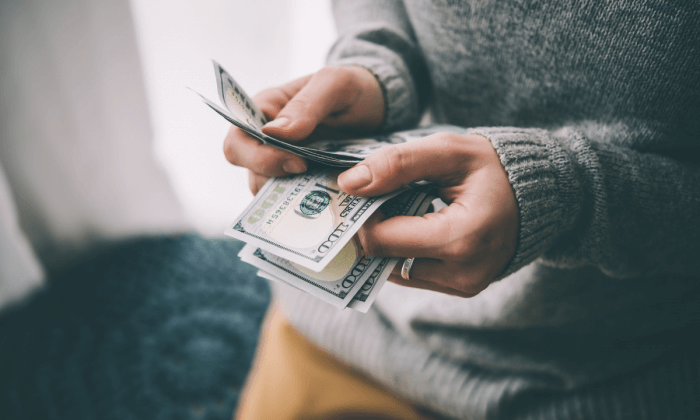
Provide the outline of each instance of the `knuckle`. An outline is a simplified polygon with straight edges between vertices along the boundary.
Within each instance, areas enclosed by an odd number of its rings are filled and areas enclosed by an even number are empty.
[[[256,173],[249,169],[248,171],[248,175],[249,187],[251,191],[254,195],[258,192],[269,178],[263,175]]]
[[[442,151],[448,150],[456,144],[459,140],[459,135],[454,133],[444,132],[436,134],[434,138],[432,139],[433,143],[433,147],[437,150]]]
[[[383,250],[382,244],[374,237],[366,232],[360,236],[360,241],[363,248],[366,254],[371,256],[380,257],[384,255]]]
[[[356,83],[356,74],[351,68],[347,67],[338,67],[336,75],[335,73],[336,80],[339,85],[344,88],[352,88]]]
[[[254,101],[264,116],[268,121],[273,120],[279,112],[279,107],[275,105],[271,104],[267,102],[258,102]]]
[[[287,104],[281,113],[285,113],[291,111],[301,114],[300,117],[307,113],[312,107],[312,105],[307,98],[301,95],[297,95],[292,98]]]
[[[470,154],[472,147],[472,141],[470,140],[470,136],[460,134],[445,132],[440,132],[431,140],[434,142],[433,147],[444,152],[448,151],[451,155],[455,154],[464,158],[466,154]]]
[[[349,72],[347,67],[339,66],[325,66],[316,73],[316,77],[324,79],[329,79],[340,82],[348,81],[351,76],[350,70]]]
[[[446,259],[453,261],[462,261],[468,259],[468,257],[472,255],[474,251],[474,245],[472,241],[468,240],[459,240],[451,243],[446,247],[444,251]]]
[[[258,106],[262,106],[269,102],[271,98],[275,98],[283,95],[283,93],[279,87],[273,87],[271,88],[267,88],[261,91],[253,96],[253,100]]]
[[[290,117],[291,118],[299,123],[306,124],[316,119],[320,118],[317,108],[306,98],[303,98],[299,96],[294,96],[280,113],[280,116]]]
[[[269,162],[269,158],[267,157],[267,153],[261,152],[262,153],[257,153],[249,158],[250,166],[254,169],[256,173],[263,173],[263,169],[266,167]]]
[[[281,87],[274,87],[263,90],[253,97],[253,101],[263,113],[268,120],[274,119],[283,107],[290,99],[290,98]]]
[[[330,78],[334,78],[334,77],[338,72],[339,67],[331,66],[325,66],[318,70],[314,76],[316,78],[323,79]]]
[[[321,69],[317,74],[319,79],[326,83],[331,82],[339,96],[346,96],[351,94],[357,84],[357,77],[356,68],[352,66],[328,66]]]
[[[249,162],[251,167],[254,168],[256,173],[264,175],[274,175],[275,170],[275,166],[278,162],[277,153],[272,150],[268,150],[268,147],[260,147],[260,151],[251,156]]]
[[[458,290],[465,293],[473,296],[481,292],[488,286],[489,282],[484,281],[484,279],[477,273],[469,272],[465,272],[459,274],[453,279],[456,283],[454,287]]]
[[[461,271],[452,278],[456,288],[464,292],[471,292],[471,287],[472,277],[468,273],[463,270],[459,270]]]
[[[251,174],[249,174],[248,183],[249,188],[252,194],[255,195],[256,195],[258,190],[257,185],[257,181],[255,177]]]
[[[296,127],[316,127],[317,122],[321,120],[323,116],[319,107],[312,103],[313,99],[307,96],[309,95],[297,95],[291,99],[279,113],[276,117],[285,117],[293,121]]]
[[[443,141],[447,143],[452,143],[463,140],[464,139],[464,135],[448,132],[442,132],[440,138]]]
[[[386,169],[386,176],[390,179],[394,178],[400,175],[403,170],[410,165],[410,147],[405,147],[408,145],[394,145],[381,148],[379,158],[383,160],[385,171]]]
[[[227,136],[224,141],[223,148],[223,152],[225,157],[228,162],[236,166],[238,162],[238,157],[231,136]]]

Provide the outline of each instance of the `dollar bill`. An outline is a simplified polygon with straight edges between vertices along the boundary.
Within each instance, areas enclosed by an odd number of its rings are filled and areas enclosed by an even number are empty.
[[[205,104],[232,124],[243,130],[248,134],[262,142],[329,166],[346,167],[352,166],[362,160],[350,155],[336,154],[332,152],[313,149],[276,139],[263,133],[261,129],[267,120],[264,114],[236,81],[217,62],[213,61],[219,99],[224,106],[223,108],[199,93],[195,92]]]
[[[362,286],[352,298],[347,307],[363,313],[367,312],[376,298],[379,292],[400,259],[401,258],[382,258]],[[258,276],[276,282],[285,284],[300,290],[299,288],[290,282],[260,269],[257,273]],[[242,261],[254,264],[254,259],[242,259]]]
[[[257,274],[256,275],[265,279],[273,281],[287,285],[295,288],[299,290],[301,290],[285,281],[263,270],[258,270]],[[242,261],[247,262],[242,259],[244,258],[241,258]]]
[[[361,287],[348,305],[347,307],[363,313],[368,311],[382,287],[387,280],[392,271],[401,258],[382,258],[368,278]]]
[[[217,87],[217,91],[222,104],[236,117],[250,126],[259,130],[268,121],[263,113],[246,93],[243,89],[223,68],[219,63],[213,61],[216,78]]]
[[[262,270],[264,278],[282,282],[309,293],[339,308],[349,307],[364,312],[368,309],[398,260],[394,258],[381,258],[365,255],[356,236],[344,246],[342,250],[322,272],[317,273],[249,244],[245,246],[239,255],[243,261],[251,264]],[[403,193],[386,203],[382,210],[387,216],[424,214],[432,198],[428,198],[425,192],[418,190],[412,190]]]
[[[262,127],[267,121],[266,117],[244,90],[220,64],[213,61],[218,95],[223,108],[202,95],[198,94],[205,104],[228,121],[264,143],[298,155],[315,162],[334,167],[352,167],[382,147],[389,145],[410,141],[439,132],[465,132],[461,128],[453,126],[443,125],[404,131],[370,138],[343,140],[327,140],[313,143],[307,146],[290,143],[276,139],[261,132]]]
[[[364,282],[370,276],[381,259],[363,255],[358,241],[353,238],[343,249],[328,267],[320,273],[315,272],[249,244],[244,247],[240,254],[242,260],[246,261],[275,277],[297,288],[313,295],[338,308],[345,308]]]
[[[366,198],[349,195],[340,190],[337,183],[337,173],[319,168],[314,168],[301,175],[269,179],[249,205],[225,232],[225,234],[256,246],[275,255],[316,272],[322,271],[338,254],[372,213],[382,204],[406,189],[379,197]]]
[[[197,92],[193,92],[198,95],[205,104],[232,124],[236,126],[261,142],[298,155],[310,160],[330,166],[339,167],[351,167],[362,160],[355,157],[343,155],[336,155],[330,152],[322,151],[300,146],[267,136],[258,129],[239,119],[229,112]]]
[[[307,147],[318,151],[327,151],[331,153],[335,156],[345,156],[349,158],[354,158],[363,159],[370,156],[378,150],[389,145],[411,142],[425,137],[434,134],[442,132],[448,132],[460,134],[466,133],[466,130],[460,127],[448,125],[435,125],[431,126],[402,131],[366,138],[336,139],[328,140],[321,140],[310,143]]]
[[[376,298],[395,266],[400,260],[400,258],[383,258],[375,268],[373,272],[354,296],[348,306],[350,308],[363,313],[366,313]],[[406,215],[422,216],[427,212],[434,198],[432,195],[424,194],[415,202],[417,203]],[[392,210],[383,209],[387,214]]]

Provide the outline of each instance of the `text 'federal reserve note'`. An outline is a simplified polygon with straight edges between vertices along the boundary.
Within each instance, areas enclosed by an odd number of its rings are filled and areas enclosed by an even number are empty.
[[[224,233],[228,235],[254,245],[290,261],[317,272],[321,272],[348,242],[366,220],[380,205],[404,190],[378,197],[363,198],[346,194],[340,190],[336,181],[338,172],[316,169],[301,175],[270,179],[255,197],[253,201]]]

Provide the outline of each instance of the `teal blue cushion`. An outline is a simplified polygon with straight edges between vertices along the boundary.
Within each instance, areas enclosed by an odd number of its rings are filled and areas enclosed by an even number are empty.
[[[50,276],[48,287],[25,302],[0,316],[0,411],[2,419],[230,419],[252,360],[261,321],[270,299],[269,285],[255,275],[255,269],[239,261],[237,254],[243,243],[226,240],[206,240],[192,235],[171,238],[148,238],[104,246],[86,255],[80,264]]]

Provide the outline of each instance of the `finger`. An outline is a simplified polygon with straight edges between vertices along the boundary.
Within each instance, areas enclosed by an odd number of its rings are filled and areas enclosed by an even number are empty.
[[[469,296],[474,296],[486,288],[490,283],[491,278],[487,278],[483,275],[482,264],[477,263],[471,264],[447,262],[433,259],[416,258],[413,263],[409,272],[409,279],[407,280],[400,276],[403,263],[397,265],[392,272],[393,275],[398,276],[403,280],[410,282],[429,283],[435,285],[435,291],[439,288],[447,288]]]
[[[401,277],[392,273],[389,277],[388,280],[394,283],[402,286],[421,289],[428,290],[459,297],[468,298],[475,296],[477,293],[467,293],[459,291],[449,287],[444,286],[431,282],[419,280],[406,280]]]
[[[308,75],[294,80],[281,86],[270,88],[260,92],[253,97],[253,100],[263,113],[268,120],[274,120],[287,103],[307,84],[312,75]]]
[[[466,210],[457,202],[436,213],[428,213],[421,217],[413,216],[398,216],[385,219],[368,219],[359,231],[358,236],[363,247],[368,254],[377,257],[404,257],[408,256],[433,259],[463,261],[469,258],[472,250],[468,248],[470,244],[465,238],[465,232],[469,232],[470,227]]]
[[[248,171],[249,179],[249,187],[253,195],[256,195],[262,187],[269,179],[269,177],[262,176],[257,174],[250,170]]]
[[[303,158],[269,145],[262,144],[260,141],[248,135],[236,127],[231,127],[224,141],[224,153],[227,160],[234,165],[245,167],[252,170],[257,174],[271,177],[284,176],[292,174],[297,174],[305,172],[308,167],[307,162]]]
[[[310,77],[300,90],[295,93],[290,89],[287,93],[292,95],[290,99],[278,113],[273,121],[263,126],[263,133],[287,140],[300,140],[310,135],[319,123],[331,114],[340,111],[349,106],[356,100],[361,93],[362,85],[357,83],[355,71],[345,67],[325,67]]]
[[[416,181],[426,180],[443,184],[454,184],[469,172],[470,158],[476,155],[475,151],[484,147],[484,141],[490,146],[490,142],[484,137],[475,135],[470,136],[447,133],[438,133],[413,142],[387,146],[382,148],[359,164],[340,175],[338,182],[341,189],[349,194],[361,196],[375,196],[385,194]]]

